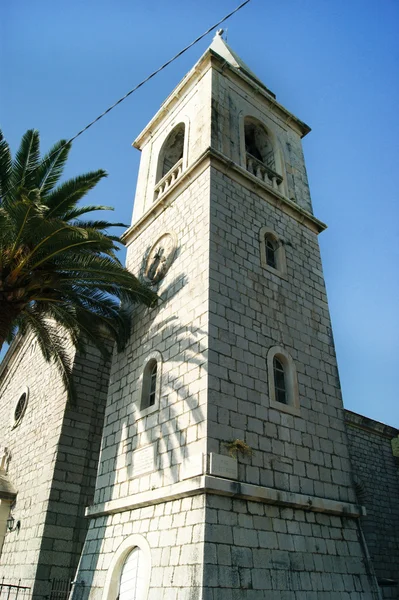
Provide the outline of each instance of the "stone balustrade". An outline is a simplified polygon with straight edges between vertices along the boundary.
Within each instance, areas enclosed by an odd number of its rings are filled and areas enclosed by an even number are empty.
[[[272,186],[274,189],[278,190],[283,180],[282,176],[261,161],[256,158],[247,152],[246,155],[246,168],[250,173],[254,175],[265,183]]]
[[[174,184],[181,175],[182,171],[183,159],[180,159],[164,176],[157,184],[155,188],[154,197],[154,201],[157,201],[160,197],[164,195],[169,188]]]

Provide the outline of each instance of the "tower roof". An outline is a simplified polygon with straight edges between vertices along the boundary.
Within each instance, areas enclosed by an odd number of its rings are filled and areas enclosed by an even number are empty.
[[[267,102],[274,106],[274,110],[280,113],[287,124],[303,137],[310,131],[310,127],[300,120],[277,101],[274,93],[268,89],[265,85],[246,64],[228,45],[222,37],[223,30],[219,30],[215,36],[212,42],[194,66],[184,77],[164,101],[159,110],[133,142],[134,147],[141,149],[143,144],[153,132],[162,119],[172,110],[175,105],[181,101],[181,95],[193,85],[210,65],[226,64],[231,74],[236,75],[247,84],[257,89]]]
[[[268,93],[275,97],[275,94],[268,89],[265,85],[248,66],[230,47],[222,37],[223,29],[219,29],[208,49],[212,51],[220,56],[232,66],[249,77],[259,85],[263,87]]]

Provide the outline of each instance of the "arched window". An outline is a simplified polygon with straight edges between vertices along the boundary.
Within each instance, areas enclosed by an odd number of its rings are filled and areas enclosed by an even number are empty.
[[[151,552],[149,544],[143,536],[139,534],[132,534],[123,541],[113,554],[108,570],[103,588],[102,600],[147,600],[148,596],[151,573]]]
[[[245,152],[246,153],[245,164],[248,171],[264,182],[278,189],[284,178],[279,174],[276,164],[276,154],[271,137],[262,123],[251,117],[245,117],[244,122]]]
[[[260,229],[260,250],[261,266],[281,276],[285,276],[286,272],[286,260],[284,247],[282,242],[274,231],[266,226]]]
[[[265,128],[260,123],[250,118],[246,118],[244,122],[245,148],[246,152],[255,158],[271,168],[275,167],[274,149],[269,136]]]
[[[143,552],[137,545],[128,555],[123,565],[119,583],[119,589],[118,600],[142,600],[144,596],[146,580],[146,575],[143,566]]]
[[[288,352],[283,347],[275,346],[269,350],[267,359],[268,367],[269,395],[270,407],[274,408],[297,415],[299,414],[299,405],[298,388],[295,364]]]
[[[147,358],[144,367],[141,380],[141,391],[140,412],[142,416],[157,409],[159,404],[161,381],[161,374],[162,358],[160,352],[154,351]]]
[[[185,134],[185,127],[184,123],[179,123],[169,134],[163,144],[159,154],[157,168],[155,194],[155,199],[157,199],[167,191],[171,186],[180,176],[182,172]]]
[[[141,401],[141,409],[145,409],[155,405],[156,396],[157,380],[157,362],[155,359],[151,359],[147,364],[144,371],[143,376],[142,396]]]

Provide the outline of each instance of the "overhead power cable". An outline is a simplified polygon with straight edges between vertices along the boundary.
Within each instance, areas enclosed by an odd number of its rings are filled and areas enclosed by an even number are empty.
[[[216,23],[209,28],[192,42],[180,51],[174,56],[153,72],[118,100],[72,137],[55,152],[47,157],[50,159],[61,152],[65,146],[69,145],[96,123],[131,95],[182,55],[200,41],[213,30],[227,20],[250,2],[250,0],[246,0]],[[21,181],[12,186],[9,191],[21,183]]]
[[[77,133],[74,137],[70,138],[66,144],[72,143],[75,139],[81,135],[112,110],[151,79],[182,55],[201,40],[213,30],[224,22],[250,2],[250,0],[246,0],[235,9],[211,27],[201,35],[156,70],[153,72],[123,96],[96,118]]]

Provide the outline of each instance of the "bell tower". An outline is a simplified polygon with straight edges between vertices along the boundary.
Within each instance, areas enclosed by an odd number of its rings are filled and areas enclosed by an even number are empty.
[[[156,308],[136,308],[129,346],[113,359],[94,504],[87,509],[90,526],[77,577],[91,599],[179,600],[348,599],[375,599],[379,597],[359,525],[362,508],[356,504],[352,484],[339,380],[317,237],[326,226],[313,215],[301,143],[310,128],[290,113],[223,40],[220,31],[209,48],[167,99],[133,144],[142,152],[132,224],[125,234],[128,269],[148,281],[160,296]]]

